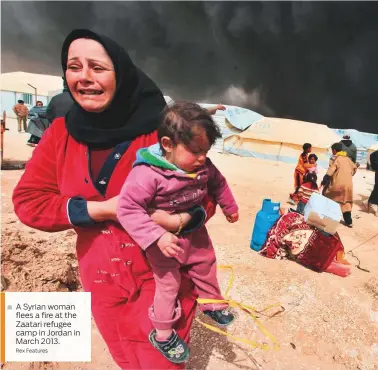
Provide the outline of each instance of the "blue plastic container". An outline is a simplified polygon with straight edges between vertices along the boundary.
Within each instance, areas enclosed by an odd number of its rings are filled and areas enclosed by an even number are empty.
[[[280,208],[280,203],[274,203],[269,199],[264,199],[261,210],[257,213],[251,241],[250,246],[254,251],[260,251],[264,244],[267,238],[267,235],[269,231],[280,216],[279,212]]]

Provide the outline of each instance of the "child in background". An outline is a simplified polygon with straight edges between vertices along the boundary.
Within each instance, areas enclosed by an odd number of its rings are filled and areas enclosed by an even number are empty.
[[[183,102],[175,104],[165,110],[158,132],[159,143],[138,151],[136,161],[121,191],[117,212],[118,218],[124,228],[146,253],[148,259],[151,264],[156,284],[155,299],[149,310],[149,316],[155,328],[150,332],[149,339],[153,346],[172,362],[179,363],[186,361],[189,355],[188,346],[177,334],[173,327],[180,317],[181,309],[177,295],[180,285],[180,268],[185,268],[196,286],[200,298],[204,298],[220,300],[224,299],[221,294],[216,275],[216,259],[213,246],[205,227],[186,233],[182,232],[183,221],[179,212],[200,204],[209,192],[220,206],[228,221],[232,223],[238,220],[238,207],[224,177],[206,156],[209,149],[221,135],[220,130],[207,111],[196,104]],[[201,304],[200,309],[213,320],[223,326],[229,325],[235,318],[228,310],[228,304],[223,303]],[[177,213],[178,227],[175,235],[165,230],[154,222],[148,215],[148,208],[162,209],[172,213]]]
[[[317,164],[318,156],[317,158],[316,154],[310,154],[308,157],[309,164],[312,166],[307,169],[308,174],[309,173],[313,173],[318,174]]]
[[[312,172],[310,174],[310,172],[304,177],[304,182],[299,189],[298,194],[298,199],[299,201],[297,207],[297,212],[304,213],[304,209],[311,196],[314,192],[319,194],[319,189],[317,183],[317,177],[316,173]]]
[[[294,204],[298,201],[298,197],[297,194],[299,189],[303,182],[304,177],[307,172],[308,168],[313,167],[309,164],[308,157],[310,152],[311,154],[312,149],[312,145],[309,143],[305,143],[303,146],[303,151],[299,157],[297,166],[296,166],[294,174],[294,186],[295,190],[294,193],[291,193],[289,202],[290,204]]]

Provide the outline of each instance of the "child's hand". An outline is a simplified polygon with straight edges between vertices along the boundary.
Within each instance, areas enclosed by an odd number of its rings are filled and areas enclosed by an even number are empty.
[[[160,238],[157,243],[158,246],[164,256],[169,257],[174,257],[178,256],[179,253],[183,253],[184,251],[183,249],[178,246],[178,237],[169,232],[165,232]]]
[[[238,221],[239,217],[239,216],[238,212],[235,213],[226,217],[227,221],[231,223],[233,223],[237,221]]]

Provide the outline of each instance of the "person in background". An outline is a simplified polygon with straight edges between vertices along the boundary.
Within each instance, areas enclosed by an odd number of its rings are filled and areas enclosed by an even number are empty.
[[[18,132],[22,132],[22,127],[26,133],[27,129],[27,125],[28,109],[23,100],[18,100],[18,102],[13,108],[13,110],[17,117],[18,127]]]
[[[309,172],[305,175],[303,184],[301,186],[298,191],[298,199],[297,212],[301,213],[302,214],[304,213],[304,209],[310,198],[313,193],[319,193],[319,188],[317,184],[317,176],[315,172]]]
[[[307,169],[307,173],[313,173],[318,174],[318,170],[317,165],[318,158],[316,154],[310,154],[308,157],[309,164],[312,166]],[[305,179],[304,180],[305,182]]]
[[[66,81],[63,76],[63,92],[59,94],[54,96],[50,101],[47,108],[46,115],[50,126],[54,119],[60,117],[64,117],[71,107],[73,103],[73,101],[68,89]]]
[[[352,217],[351,213],[353,205],[353,177],[357,171],[357,167],[342,149],[341,143],[334,143],[331,148],[335,159],[330,161],[330,165],[326,174],[323,179],[321,185],[324,186],[323,195],[332,200],[340,204],[344,220],[346,226],[352,227]]]
[[[307,172],[310,167],[314,167],[309,163],[308,157],[312,150],[312,145],[309,143],[305,143],[303,146],[303,151],[299,157],[297,166],[296,166],[294,174],[294,189],[295,189],[294,193],[290,194],[290,201],[288,201],[292,204],[296,203],[298,201],[297,194],[299,189],[303,182],[303,178],[304,176]]]
[[[347,155],[352,161],[352,162],[356,164],[357,158],[357,148],[355,144],[351,140],[349,135],[344,135],[342,140],[340,141],[341,147],[342,145],[341,150],[347,153]]]
[[[36,106],[32,108],[29,112],[28,117],[30,120],[28,125],[27,132],[31,134],[30,137],[26,144],[34,147],[37,146],[43,134],[48,127],[49,126],[48,121],[46,117],[46,107],[44,107],[42,101],[37,101]]]
[[[378,218],[378,150],[370,154],[370,161],[371,169],[376,172],[375,173],[375,180],[373,189],[370,196],[368,200],[368,211],[374,213]]]

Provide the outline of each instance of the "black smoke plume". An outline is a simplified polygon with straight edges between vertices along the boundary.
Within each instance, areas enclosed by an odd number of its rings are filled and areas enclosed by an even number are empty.
[[[1,1],[1,30],[2,72],[21,71],[61,75],[59,55],[63,39],[74,28],[89,28],[114,38],[129,51],[134,61],[156,81],[165,93],[176,99],[236,104],[251,108],[263,114],[322,123],[335,128],[353,128],[363,131],[378,133],[377,107],[378,71],[378,3],[373,2],[130,2],[31,2]]]

